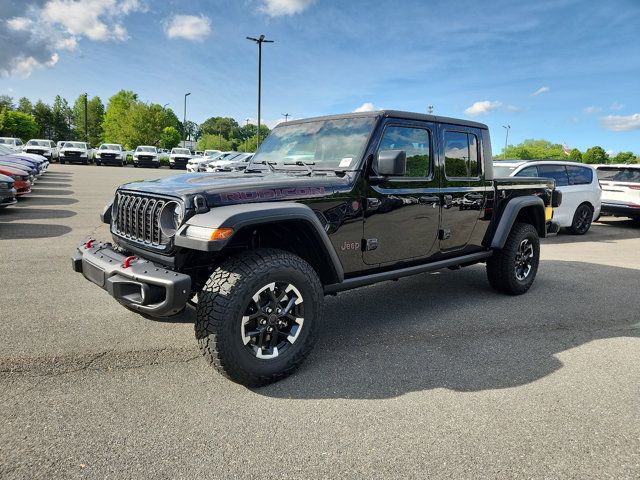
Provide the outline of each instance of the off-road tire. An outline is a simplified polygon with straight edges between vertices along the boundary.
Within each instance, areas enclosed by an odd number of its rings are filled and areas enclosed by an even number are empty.
[[[198,296],[195,331],[201,350],[207,361],[225,376],[233,381],[249,387],[259,387],[282,379],[294,372],[310,353],[316,340],[318,326],[322,320],[324,307],[322,285],[314,269],[303,259],[288,252],[275,249],[259,249],[242,253],[228,259],[215,269]],[[254,294],[261,288],[272,282],[289,282],[295,285],[302,295],[304,302],[304,323],[298,339],[280,356],[267,360],[256,358],[243,342],[240,332],[242,318]]]
[[[583,235],[587,233],[590,228],[592,224],[593,215],[593,211],[589,205],[584,203],[579,205],[574,214],[571,227],[569,229],[570,232],[575,235]]]
[[[495,289],[503,293],[514,295],[519,295],[527,292],[533,283],[538,269],[540,253],[540,244],[538,234],[536,230],[532,225],[525,223],[515,223],[512,228],[503,248],[494,252],[487,262],[487,274],[490,285]],[[516,273],[518,249],[525,239],[533,246],[533,256],[531,262],[531,269],[524,279],[519,279]]]

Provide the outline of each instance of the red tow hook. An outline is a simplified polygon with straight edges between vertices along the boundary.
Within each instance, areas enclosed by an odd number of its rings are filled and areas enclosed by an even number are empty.
[[[85,243],[85,249],[89,249],[95,241],[94,239],[88,239]]]
[[[125,269],[130,267],[131,261],[132,261],[137,257],[133,256],[129,256],[125,258],[123,264],[123,268],[125,268]]]

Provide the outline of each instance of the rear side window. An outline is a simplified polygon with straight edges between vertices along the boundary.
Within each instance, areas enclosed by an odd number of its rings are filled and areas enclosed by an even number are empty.
[[[411,177],[427,177],[429,174],[430,160],[431,156],[430,149],[430,134],[429,130],[421,128],[398,126],[388,126],[385,131],[379,147],[379,151],[388,150],[404,150],[406,153],[407,164],[406,165],[406,176]]]
[[[518,177],[537,177],[539,176],[537,167],[535,166],[530,166],[525,168],[518,172],[515,176]]]
[[[623,182],[640,183],[640,168],[631,168],[609,167],[605,167],[603,168],[598,168],[597,173],[599,179],[606,181],[614,181]]]
[[[462,132],[451,132],[447,131],[445,134],[445,174],[447,178],[477,178],[479,174],[479,168],[478,141],[476,135]]]
[[[591,184],[593,180],[593,172],[590,168],[579,166],[566,166],[568,176],[570,185],[580,185]]]
[[[564,165],[539,165],[538,168],[539,176],[545,178],[550,178],[555,180],[556,186],[567,186],[569,183],[569,181],[566,169]]]

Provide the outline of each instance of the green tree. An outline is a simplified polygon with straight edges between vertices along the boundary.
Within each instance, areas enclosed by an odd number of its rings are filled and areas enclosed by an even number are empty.
[[[1,114],[1,121],[2,125],[0,129],[1,136],[18,137],[25,141],[34,137],[37,136],[39,128],[33,116],[25,113],[14,111],[8,111],[4,110]]]
[[[566,159],[566,156],[563,151],[561,144],[555,144],[547,140],[528,139],[517,145],[510,145],[497,157],[501,159],[506,152],[506,159]]]
[[[19,111],[26,114],[31,114],[33,111],[33,105],[31,101],[27,98],[25,97],[21,97],[18,102],[17,111]]]
[[[227,139],[231,139],[233,130],[239,131],[239,125],[235,119],[228,117],[211,117],[200,124],[200,129],[203,135],[209,134],[210,135],[221,135]]]
[[[134,106],[138,104],[138,95],[131,91],[121,90],[109,99],[106,109],[102,126],[103,126],[104,138],[105,142],[118,143],[125,145],[128,148],[133,148],[137,145],[131,145],[126,142],[126,132],[129,122],[129,116]]]
[[[208,134],[204,134],[200,139],[197,144],[198,150],[215,149],[225,151],[235,150],[234,142],[231,141],[218,134],[219,135]]]
[[[68,140],[72,140],[72,131],[71,124],[73,117],[73,113],[68,104],[67,100],[57,95],[54,100],[52,108],[52,116],[53,138],[55,141]]]
[[[180,133],[176,127],[172,126],[168,126],[163,129],[160,138],[160,146],[165,149],[171,149],[176,147],[180,144],[181,138]]]
[[[569,158],[569,159],[580,162],[582,161],[582,152],[576,148],[573,148],[570,153]]]
[[[100,98],[96,96],[87,101],[87,131],[85,136],[85,95],[81,94],[74,103],[73,111],[75,136],[79,139],[83,139],[92,145],[99,145],[103,139],[103,124],[105,112],[104,106]]]
[[[612,163],[628,164],[629,163],[637,163],[637,159],[633,153],[631,152],[620,152],[612,159]]]
[[[52,111],[50,106],[39,99],[33,107],[33,117],[38,127],[36,135],[41,138],[52,138]]]
[[[598,146],[594,146],[586,150],[586,151],[583,155],[583,162],[589,164],[604,164],[609,162],[609,158],[605,151],[602,147]]]
[[[0,95],[0,111],[5,110],[6,110],[10,111],[15,109],[15,106],[13,102],[13,98],[11,96],[7,95]]]

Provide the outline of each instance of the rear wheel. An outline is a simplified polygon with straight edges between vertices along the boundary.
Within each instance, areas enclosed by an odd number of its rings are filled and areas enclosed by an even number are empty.
[[[515,295],[523,294],[531,287],[536,275],[539,263],[540,247],[538,233],[532,225],[524,223],[516,223],[512,228],[503,248],[495,252],[487,262],[487,273],[490,285],[495,289],[504,293]]]
[[[573,234],[580,235],[584,235],[589,230],[592,223],[593,216],[593,212],[590,206],[586,204],[582,204],[576,209],[570,230]]]
[[[260,249],[230,258],[216,269],[198,295],[196,323],[196,336],[205,357],[220,372],[235,382],[253,387],[269,384],[288,376],[299,366],[310,352],[315,342],[317,327],[323,316],[323,293],[321,284],[316,273],[310,265],[298,256],[276,249]]]

